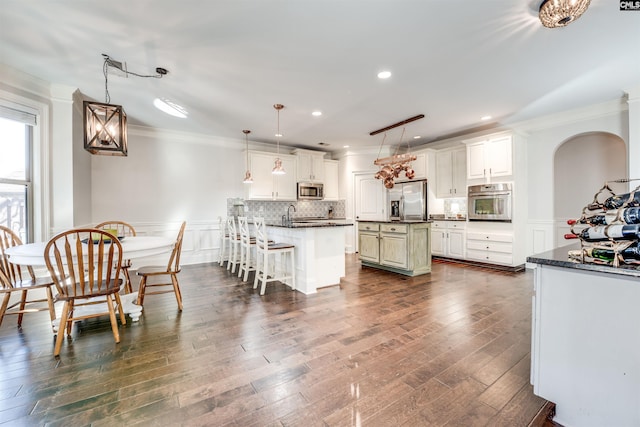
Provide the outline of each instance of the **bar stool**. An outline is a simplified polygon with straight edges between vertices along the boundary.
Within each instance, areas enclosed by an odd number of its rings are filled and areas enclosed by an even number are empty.
[[[247,217],[238,217],[238,223],[240,238],[240,258],[238,272],[238,277],[243,276],[243,280],[245,283],[248,279],[249,271],[255,271],[255,264],[252,260],[251,253],[256,244],[256,238],[250,236],[248,223],[247,221]]]
[[[266,227],[264,222],[264,218],[258,217],[253,220],[256,228],[256,262],[254,284],[253,288],[256,289],[260,281],[261,285],[260,295],[264,295],[267,282],[275,281],[279,281],[286,284],[287,279],[291,282],[287,284],[294,290],[295,290],[295,245],[287,243],[269,243],[266,232]],[[286,272],[286,255],[289,255],[290,261],[290,271]],[[279,269],[276,263],[275,255],[280,255]],[[272,260],[269,255],[274,255]]]
[[[239,252],[241,239],[236,227],[236,225],[233,217],[227,217],[227,228],[229,243],[229,251],[227,269],[235,274],[236,268],[239,264]]]
[[[229,236],[228,232],[227,223],[228,219],[224,219],[221,217],[219,217],[220,242],[219,247],[220,247],[219,252],[219,258],[218,262],[221,267],[228,258],[227,247],[229,243]]]

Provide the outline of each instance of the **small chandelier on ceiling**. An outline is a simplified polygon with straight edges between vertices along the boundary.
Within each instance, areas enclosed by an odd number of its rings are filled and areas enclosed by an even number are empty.
[[[248,130],[245,130],[241,131],[245,134],[246,150],[246,165],[247,169],[245,173],[245,177],[244,178],[243,183],[248,184],[252,184],[253,180],[252,175],[250,171],[249,160],[249,153],[248,138],[248,134],[252,131]]]
[[[275,160],[274,167],[272,170],[272,174],[277,175],[282,175],[286,174],[286,172],[279,157],[279,143],[282,136],[280,132],[279,124],[279,116],[280,112],[285,106],[281,104],[274,104],[273,106],[277,113],[277,132],[275,135],[277,139],[277,156]]]
[[[550,28],[564,27],[565,26],[577,19],[586,11],[590,4],[590,0],[544,0],[540,6],[539,11],[539,18],[543,26]]]
[[[165,68],[156,68],[156,75],[141,75],[128,71],[122,62],[114,60],[104,53],[103,73],[105,78],[105,103],[85,101],[83,102],[84,142],[84,148],[92,154],[119,156],[127,156],[128,151],[127,140],[127,119],[125,111],[121,105],[110,104],[110,97],[108,89],[108,67],[115,68],[127,76],[132,75],[147,78],[161,78],[169,72]]]

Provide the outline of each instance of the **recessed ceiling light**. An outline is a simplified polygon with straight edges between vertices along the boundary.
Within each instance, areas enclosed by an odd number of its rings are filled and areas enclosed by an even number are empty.
[[[188,113],[183,107],[167,99],[156,98],[153,103],[155,107],[167,114],[177,117],[182,118],[186,118]]]
[[[380,79],[387,79],[392,76],[390,71],[382,71],[378,73],[377,77]]]
[[[481,119],[482,121],[486,121],[491,119],[493,117],[489,115],[484,115],[486,116],[482,116]]]
[[[314,116],[321,116],[322,114],[322,112],[320,111],[313,111],[312,114]]]
[[[349,145],[344,145],[343,148],[349,148]]]
[[[412,138],[414,139],[419,139],[422,137],[419,135],[417,135]]]

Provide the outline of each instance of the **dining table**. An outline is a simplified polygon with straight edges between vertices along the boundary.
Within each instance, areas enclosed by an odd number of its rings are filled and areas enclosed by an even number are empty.
[[[129,236],[119,238],[122,247],[123,259],[127,259],[131,260],[160,255],[171,252],[175,244],[175,238],[159,236],[151,236],[139,235],[137,236]],[[15,264],[37,267],[46,265],[44,253],[47,242],[38,242],[19,245],[5,249],[5,253],[9,256],[9,261]],[[128,314],[133,322],[137,322],[141,315],[143,306],[137,304],[138,291],[126,294],[121,294],[122,309]],[[103,310],[98,303],[97,307],[85,306],[77,308],[84,310]],[[54,330],[57,330],[58,319],[53,324]]]

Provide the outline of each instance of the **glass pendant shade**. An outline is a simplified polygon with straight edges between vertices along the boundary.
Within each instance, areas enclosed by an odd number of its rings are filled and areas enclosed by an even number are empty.
[[[286,172],[282,164],[282,162],[280,158],[276,158],[274,167],[272,170],[272,174],[277,175],[282,175],[286,174]]]
[[[243,181],[244,184],[251,184],[253,183],[253,179],[251,173],[249,169],[249,155],[248,138],[248,134],[252,131],[248,130],[244,130],[242,131],[245,135],[246,155],[246,165],[247,169]]]
[[[122,106],[103,103],[84,101],[84,149],[93,154],[117,156],[127,156],[128,149],[127,144],[127,121],[126,114]]]
[[[253,183],[253,179],[250,171],[248,169],[245,173],[245,177],[244,178],[243,183],[247,184],[251,184]]]
[[[540,6],[539,13],[539,18],[543,26],[550,28],[562,27],[567,25],[577,19],[586,11],[590,4],[590,0],[544,0]]]

